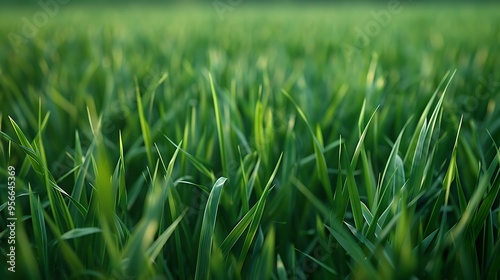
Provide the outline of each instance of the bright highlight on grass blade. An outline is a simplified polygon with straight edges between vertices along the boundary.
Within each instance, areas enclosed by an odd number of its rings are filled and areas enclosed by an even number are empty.
[[[201,228],[196,267],[195,279],[209,279],[210,273],[210,259],[214,235],[215,225],[217,218],[217,212],[222,191],[222,187],[227,180],[227,178],[221,177],[214,184],[208,198],[203,217],[203,223]]]
[[[93,228],[92,227],[88,228],[77,228],[67,232],[62,235],[61,234],[61,239],[65,239],[65,240],[77,238],[88,235],[101,232],[101,229],[97,228]]]

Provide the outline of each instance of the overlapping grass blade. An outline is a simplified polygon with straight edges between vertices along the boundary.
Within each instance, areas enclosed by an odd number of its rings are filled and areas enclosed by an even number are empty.
[[[276,166],[267,183],[265,187],[262,195],[257,203],[257,206],[249,227],[247,234],[242,247],[238,261],[239,271],[243,265],[245,259],[249,249],[253,241],[258,228],[259,228],[261,219],[263,214],[268,196],[272,188],[271,186],[279,168],[282,158],[282,153],[277,162]]]
[[[42,273],[47,279],[49,276],[49,263],[48,246],[48,242],[47,233],[45,225],[45,220],[43,214],[43,207],[39,197],[35,197],[34,193],[32,191],[31,186],[29,186],[29,194],[31,213],[31,218],[33,226],[34,235],[37,246],[38,255],[40,258],[40,265],[42,269]]]
[[[363,251],[358,245],[356,241],[352,237],[342,226],[337,223],[332,223],[331,227],[325,224],[325,226],[333,236],[356,263],[360,265],[364,271],[361,273],[372,276],[376,275],[376,271],[372,264],[367,260]]]
[[[136,98],[138,113],[143,139],[146,150],[146,153],[148,161],[150,167],[154,166],[154,162],[152,156],[152,144],[153,146],[151,135],[150,128],[145,116],[141,97],[138,83],[136,78],[136,91],[135,89],[136,94]]]
[[[216,93],[211,73],[209,74],[210,84],[211,89],[216,120],[217,131],[219,142],[219,146],[222,166],[223,174],[227,174],[228,170],[227,168],[227,164],[229,160],[226,156],[226,141],[225,137],[224,128],[222,121],[221,111],[219,105],[219,99]]]
[[[311,136],[313,140],[314,150],[316,158],[317,169],[319,174],[318,174],[323,186],[323,188],[327,196],[328,200],[333,201],[333,194],[332,187],[327,170],[327,166],[325,157],[323,153],[325,149],[316,136],[312,127],[303,111],[293,98],[291,97],[289,93],[284,90],[282,92],[292,103],[295,107],[300,116],[306,124]]]
[[[185,214],[186,214],[187,210],[186,210],[160,235],[159,235],[157,239],[151,245],[147,250],[146,253],[149,257],[151,261],[154,261],[157,257],[165,245],[168,240],[175,230],[181,221]]]
[[[258,253],[254,259],[256,262],[256,266],[251,270],[251,274],[250,278],[257,279],[267,279],[271,278],[273,269],[275,262],[275,253],[274,255],[275,247],[275,231],[273,227],[271,227],[266,236],[262,248]]]
[[[248,227],[254,217],[258,204],[255,204],[243,217],[235,226],[227,236],[221,244],[220,248],[224,256],[228,256],[229,252],[240,238],[242,237],[245,231]]]

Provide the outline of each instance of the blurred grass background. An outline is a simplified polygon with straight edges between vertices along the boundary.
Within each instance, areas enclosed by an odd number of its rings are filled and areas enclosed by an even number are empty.
[[[9,164],[17,168],[19,267],[31,268],[15,275],[19,278],[80,277],[86,278],[163,277],[170,279],[202,278],[285,279],[363,278],[370,274],[380,278],[498,277],[497,261],[500,256],[498,194],[500,121],[499,114],[500,17],[497,4],[473,5],[417,4],[401,2],[401,12],[393,13],[374,35],[366,35],[367,26],[377,21],[373,14],[388,13],[387,4],[331,5],[261,5],[244,1],[221,15],[212,5],[104,5],[98,7],[71,2],[37,29],[32,39],[24,36],[23,16],[32,21],[40,6],[7,6],[0,13],[0,162],[3,176]],[[6,191],[1,192],[2,209],[6,209]],[[24,42],[12,44],[15,35]],[[3,243],[7,230],[1,232]]]

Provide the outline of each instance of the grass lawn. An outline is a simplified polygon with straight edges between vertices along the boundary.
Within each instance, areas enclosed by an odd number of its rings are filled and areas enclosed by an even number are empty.
[[[474,279],[498,279],[500,268],[500,149],[500,5],[415,5],[404,1],[385,5],[357,5],[259,6],[243,2],[225,11],[213,6],[108,5],[82,6],[72,3],[48,10],[37,7],[7,7],[0,10],[0,201],[1,279]]]

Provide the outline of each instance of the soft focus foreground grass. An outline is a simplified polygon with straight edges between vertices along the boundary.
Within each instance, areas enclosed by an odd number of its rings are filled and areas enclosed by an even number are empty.
[[[493,6],[410,6],[402,4],[403,9],[364,46],[360,46],[355,27],[362,29],[374,18],[369,12],[385,10],[386,6],[358,6],[258,7],[242,5],[220,19],[213,7],[191,8],[148,6],[84,8],[72,6],[65,7],[15,52],[6,36],[10,32],[21,33],[21,16],[31,17],[37,9],[2,9],[0,23],[0,154],[1,178],[6,178],[8,164],[17,167],[17,278],[111,278],[163,276],[168,279],[213,279],[396,278],[497,278],[500,258],[498,191],[500,187],[498,142],[500,138],[499,71],[500,17]],[[1,179],[1,229],[6,229],[7,179]],[[3,245],[9,231],[0,232]],[[3,270],[1,279],[14,276]],[[8,252],[2,244],[2,257]]]

